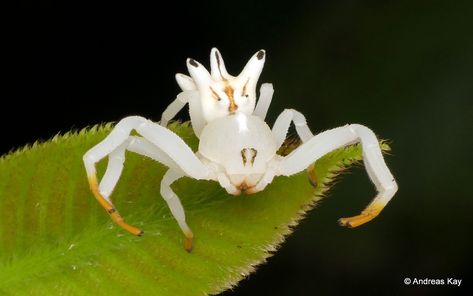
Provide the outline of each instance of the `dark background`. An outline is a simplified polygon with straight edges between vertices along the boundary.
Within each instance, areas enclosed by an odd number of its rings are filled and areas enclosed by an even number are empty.
[[[284,108],[296,108],[305,114],[313,131],[317,132],[348,123],[360,123],[371,127],[380,137],[392,140],[393,153],[386,160],[398,182],[401,189],[379,218],[360,228],[351,230],[340,227],[336,222],[339,217],[356,214],[367,205],[375,193],[364,170],[360,167],[343,176],[327,198],[311,212],[278,252],[238,287],[223,295],[308,295],[348,293],[383,294],[458,294],[471,284],[473,207],[471,190],[473,89],[473,5],[471,1],[235,1],[164,4],[145,6],[125,4],[66,4],[49,1],[20,1],[16,11],[3,11],[9,16],[2,39],[4,83],[0,121],[2,128],[1,153],[41,139],[45,140],[57,134],[102,122],[116,121],[128,115],[141,115],[158,121],[163,110],[179,91],[173,73],[186,72],[185,59],[191,56],[208,66],[210,49],[215,46],[222,52],[230,73],[237,74],[252,54],[263,47],[267,52],[266,65],[260,81],[274,83],[275,94],[268,122],[272,122]],[[431,278],[457,277],[463,280],[463,290],[453,287],[409,287],[403,284],[404,277]],[[187,118],[184,111],[179,118]]]

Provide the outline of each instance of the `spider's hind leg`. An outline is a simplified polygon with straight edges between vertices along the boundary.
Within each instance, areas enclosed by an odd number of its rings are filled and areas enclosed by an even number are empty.
[[[359,214],[351,217],[341,218],[337,221],[343,226],[352,227],[357,227],[370,221],[376,217],[383,209],[395,194],[398,188],[397,184],[393,176],[385,164],[379,144],[379,142],[374,133],[368,128],[362,125],[356,124],[352,124],[348,126],[352,132],[357,135],[358,139],[361,143],[362,147],[363,161],[369,177],[376,186],[378,193],[371,203]]]
[[[380,202],[380,201],[376,199],[368,205],[359,215],[351,216],[353,217],[340,218],[338,221],[341,226],[346,226],[350,228],[354,228],[364,224],[370,221],[379,215],[379,214],[386,205],[384,202]]]
[[[308,126],[304,115],[301,113],[293,109],[285,109],[278,117],[273,125],[272,132],[276,140],[278,147],[281,147],[285,140],[291,124],[291,121],[294,125],[297,133],[299,137],[303,143],[313,138],[313,134],[310,130]]]
[[[359,226],[375,218],[382,210],[395,194],[398,188],[395,180],[385,163],[378,141],[374,133],[366,127],[358,124],[352,124],[323,132],[306,141],[289,155],[284,158],[281,164],[279,174],[288,176],[292,175],[303,170],[313,163],[318,159],[329,152],[339,148],[359,142],[361,142],[362,147],[363,159],[367,173],[376,187],[378,193],[371,203],[358,215],[351,217],[339,219],[339,223],[344,226],[353,227]]]

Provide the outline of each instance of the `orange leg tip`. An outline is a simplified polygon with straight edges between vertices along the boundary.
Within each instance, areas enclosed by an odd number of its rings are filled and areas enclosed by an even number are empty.
[[[338,218],[338,223],[340,226],[344,226],[347,227],[352,228],[350,224],[348,223],[347,218],[340,218],[339,220]]]
[[[350,228],[354,228],[362,225],[370,221],[376,217],[381,211],[384,207],[384,205],[376,204],[372,204],[374,205],[370,206],[366,209],[359,215],[354,216],[352,217],[342,218],[338,220],[338,221],[341,226],[345,226]]]
[[[186,233],[185,235],[186,237],[184,243],[184,247],[186,251],[190,253],[192,251],[193,247],[193,234],[191,233]]]
[[[109,213],[112,220],[113,221],[119,226],[123,229],[136,236],[140,236],[144,233],[143,230],[142,230],[127,223],[124,220],[113,207],[112,209],[108,210]]]
[[[317,177],[315,173],[314,165],[311,165],[307,170],[308,175],[308,179],[311,185],[315,188],[318,186]]]
[[[186,238],[184,245],[185,250],[190,253],[192,251],[193,247],[193,239],[191,238]]]
[[[120,224],[118,225],[132,234],[139,237],[143,235],[144,233],[144,231],[140,229],[135,227],[128,224],[124,224],[120,225]]]
[[[316,177],[314,176],[309,175],[309,182],[312,186],[312,187],[316,188],[318,185]]]
[[[99,191],[97,179],[95,175],[92,175],[88,177],[90,187],[93,194],[102,207],[107,211],[113,221],[119,226],[125,230],[136,236],[142,236],[144,233],[144,231],[140,229],[130,225],[126,223],[111,203],[106,199],[102,195]]]
[[[338,221],[341,226],[345,226],[349,228],[354,228],[362,225],[370,221],[375,218],[375,216],[367,215],[357,215],[359,216],[355,216],[346,218],[342,218],[338,220]]]

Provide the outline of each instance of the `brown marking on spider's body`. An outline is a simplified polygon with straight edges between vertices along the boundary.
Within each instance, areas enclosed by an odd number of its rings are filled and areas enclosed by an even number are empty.
[[[226,81],[227,80],[223,75],[221,69],[221,64],[220,57],[217,51],[216,50],[215,54],[217,62],[219,72],[222,79],[222,80]]]
[[[258,61],[259,60],[260,60],[264,57],[265,53],[264,50],[260,50],[257,54]]]
[[[242,160],[244,167],[246,164],[247,160],[245,152],[246,152],[246,148],[245,148],[241,150],[241,154]]]
[[[252,153],[252,157],[250,163],[251,161],[251,165],[253,165],[256,157],[257,155],[257,150],[254,148],[250,148],[250,149]]]
[[[239,189],[244,192],[248,189],[252,187],[253,186],[249,186],[245,181],[241,183],[238,187],[238,189]]]
[[[225,83],[225,86],[224,91],[227,96],[229,100],[229,105],[228,109],[230,113],[234,113],[238,109],[238,105],[235,103],[234,96],[234,89],[227,83]],[[212,93],[212,95],[216,100],[221,101],[221,98],[215,90],[211,87],[209,87]]]
[[[237,186],[237,188],[239,191],[240,192],[236,195],[239,195],[243,193],[246,194],[251,194],[256,193],[255,186],[253,185],[248,184],[246,181],[243,181],[242,183]]]
[[[230,103],[228,109],[230,113],[234,113],[238,108],[238,106],[235,102],[234,97],[234,88],[227,83],[225,85],[224,91],[228,98]]]
[[[213,96],[216,100],[221,101],[221,98],[220,97],[212,87],[209,87],[211,91]]]
[[[248,98],[247,89],[247,85],[249,81],[249,80],[248,78],[242,89],[241,97],[242,96],[247,96]]]
[[[192,66],[197,67],[200,65],[193,59],[189,59],[189,62]]]
[[[255,159],[257,155],[257,150],[254,148],[243,148],[240,153],[241,153],[242,161],[245,167],[248,161],[247,154],[249,151],[251,155],[251,158],[250,163],[253,167]]]

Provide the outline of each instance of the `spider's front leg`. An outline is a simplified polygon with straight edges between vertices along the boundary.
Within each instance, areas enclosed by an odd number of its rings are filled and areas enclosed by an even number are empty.
[[[186,75],[178,73],[176,76],[176,80],[182,90],[182,92],[178,94],[176,98],[163,112],[161,117],[160,124],[165,127],[167,126],[168,122],[174,118],[180,110],[182,110],[187,103],[189,106],[189,112],[192,124],[192,129],[198,138],[206,122],[203,116],[201,108],[200,95],[192,78]]]
[[[356,124],[353,124],[337,128],[320,133],[307,141],[287,156],[281,162],[279,174],[289,176],[304,170],[322,156],[334,150],[357,142],[361,142],[363,153],[363,160],[368,174],[371,180],[375,185],[378,193],[374,199],[360,215],[346,218],[341,218],[338,222],[342,225],[350,227],[356,227],[365,223],[376,217],[390,200],[396,192],[398,187],[394,178],[385,163],[377,138],[371,130],[364,126]]]
[[[287,137],[291,122],[294,124],[297,134],[302,142],[305,143],[313,137],[313,134],[308,126],[304,115],[301,113],[293,109],[285,109],[278,117],[275,122],[272,129],[273,136],[274,136],[279,149],[282,146]],[[311,184],[315,187],[317,183],[317,178],[315,174],[315,171],[311,165],[307,169],[308,177]]]
[[[259,192],[265,189],[267,185],[269,185],[273,180],[276,175],[277,177],[278,169],[281,158],[280,156],[276,155],[270,162],[267,167],[265,172],[262,177],[254,187],[250,188],[245,192],[249,194]]]
[[[282,146],[286,138],[291,123],[295,124],[296,132],[303,143],[311,139],[313,135],[306,122],[304,115],[293,109],[285,109],[278,117],[275,122],[271,131],[276,141],[276,144],[279,149]],[[268,165],[264,174],[260,181],[252,188],[246,191],[248,193],[255,193],[264,190],[267,185],[271,183],[274,177],[278,175],[280,163],[283,158],[281,156],[277,155]],[[316,183],[314,174],[309,172],[309,179],[312,184]]]
[[[163,188],[170,185],[177,178],[186,175],[196,179],[209,179],[209,170],[195,155],[183,140],[171,131],[142,117],[132,116],[121,120],[107,137],[84,155],[84,161],[91,189],[99,203],[104,207],[118,225],[135,235],[142,235],[142,230],[127,224],[115,209],[109,197],[118,180],[122,170],[125,150],[132,151],[142,155],[147,156],[170,167],[173,173],[167,173],[163,180]],[[192,243],[192,233],[185,223],[182,206],[178,198],[167,191],[162,191],[163,195],[186,237],[186,249],[190,250]],[[108,155],[109,157],[109,164],[100,185],[97,184],[95,164]],[[132,130],[136,130],[144,138],[129,136]]]
[[[253,115],[260,117],[263,120],[265,120],[266,115],[272,100],[272,98],[274,91],[273,85],[270,83],[263,83],[260,88],[260,95],[258,100],[254,112],[253,110]]]
[[[272,129],[273,136],[275,137],[278,148],[283,144],[286,138],[291,122],[294,124],[297,133],[302,142],[304,143],[311,139],[313,135],[308,126],[304,115],[301,113],[293,109],[285,109],[278,117],[275,122]]]

